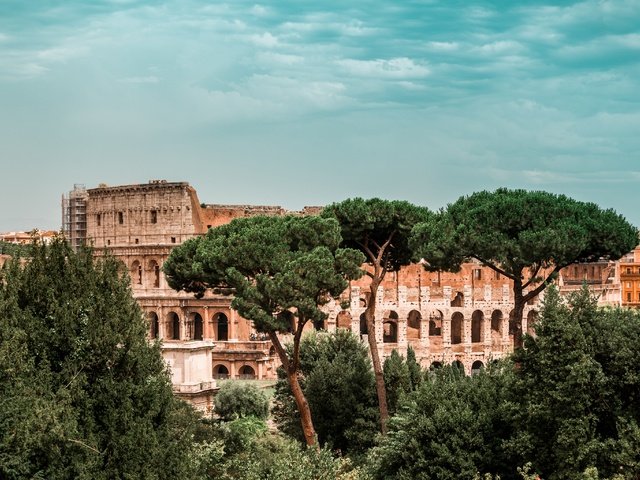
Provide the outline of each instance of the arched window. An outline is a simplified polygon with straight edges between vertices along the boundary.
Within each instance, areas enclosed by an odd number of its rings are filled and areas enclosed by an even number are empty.
[[[170,312],[168,315],[167,326],[167,335],[169,339],[176,340],[180,340],[180,322],[178,314],[174,312]]]
[[[435,362],[432,362],[429,368],[432,371],[437,369],[442,368],[442,363],[438,361],[433,361]]]
[[[149,272],[150,272],[152,276],[153,282],[152,281],[153,288],[159,288],[160,286],[160,267],[158,264],[155,260],[151,260],[149,263]]]
[[[159,324],[158,315],[154,312],[150,312],[148,316],[150,325],[150,337],[153,339],[157,339],[159,335]]]
[[[389,311],[385,316],[383,323],[383,343],[397,343],[398,323],[398,314],[394,311]]]
[[[503,315],[502,311],[498,310],[493,310],[491,318],[491,336],[492,346],[496,347],[501,344],[502,331],[503,325]]]
[[[477,310],[472,313],[472,324],[471,339],[472,343],[477,343],[482,342],[483,338],[484,328],[484,315],[482,311]]]
[[[203,340],[203,320],[200,314],[196,313],[193,316],[193,339],[196,340]]]
[[[456,292],[455,296],[451,302],[451,307],[463,307],[464,305],[464,296],[462,292]]]
[[[239,373],[240,373],[240,378],[243,379],[255,379],[256,375],[255,376],[255,371],[252,367],[248,365],[243,365],[245,366],[242,366]]]
[[[458,360],[455,360],[452,364],[453,368],[458,370],[463,374],[465,374],[464,366],[462,362]]]
[[[229,371],[225,365],[219,364],[214,367],[213,372],[213,377],[216,379],[225,379],[229,378]]]
[[[451,344],[458,344],[462,343],[463,318],[463,316],[459,311],[453,314],[451,321]]]
[[[419,339],[421,336],[421,316],[420,312],[416,310],[413,310],[409,312],[407,319],[407,338]]]
[[[130,273],[132,282],[137,285],[142,285],[142,267],[141,263],[137,260],[136,260],[132,263]]]
[[[436,310],[430,314],[429,319],[429,336],[442,336],[442,324],[443,314],[440,310]]]
[[[383,321],[383,343],[397,343],[397,325],[396,321],[391,320]]]
[[[226,315],[222,312],[218,312],[213,316],[214,328],[216,332],[216,341],[228,341],[228,319]]]
[[[484,365],[482,361],[476,361],[472,364],[472,368],[471,372],[473,376],[474,375],[480,372],[484,367]]]
[[[368,333],[368,328],[366,320],[365,313],[360,314],[360,335],[367,335]]]

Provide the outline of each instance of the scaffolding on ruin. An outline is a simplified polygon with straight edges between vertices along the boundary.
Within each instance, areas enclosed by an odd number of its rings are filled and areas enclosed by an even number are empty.
[[[75,251],[86,243],[87,233],[87,206],[88,194],[84,184],[74,184],[74,189],[67,194],[62,196],[62,230],[66,238]]]

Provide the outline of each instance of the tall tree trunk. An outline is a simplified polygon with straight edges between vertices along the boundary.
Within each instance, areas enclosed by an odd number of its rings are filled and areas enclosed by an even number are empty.
[[[306,398],[299,384],[297,371],[287,371],[287,378],[295,400],[298,410],[300,414],[301,424],[307,446],[317,446],[317,440],[309,406]]]
[[[290,359],[287,354],[278,337],[276,332],[270,331],[269,336],[274,347],[286,372],[288,382],[295,400],[298,411],[300,415],[301,425],[307,446],[314,446],[318,448],[315,430],[312,419],[309,405],[302,389],[300,386],[298,376],[298,369],[299,362],[295,359]],[[299,340],[299,336],[295,336]]]
[[[387,434],[387,424],[389,416],[387,403],[385,381],[384,383],[383,369],[378,351],[375,333],[375,324],[376,296],[379,285],[379,280],[374,279],[371,283],[370,296],[365,313],[365,317],[367,328],[368,343],[370,348],[376,384],[376,390],[378,399],[380,418],[380,427],[382,434]]]
[[[514,303],[513,320],[515,324],[513,333],[514,337],[514,349],[522,346],[523,342],[522,341],[523,336],[522,327],[523,315],[525,303],[522,290],[522,283],[514,280]]]

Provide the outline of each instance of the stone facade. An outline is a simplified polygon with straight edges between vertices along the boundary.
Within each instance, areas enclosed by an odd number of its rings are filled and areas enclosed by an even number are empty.
[[[106,249],[129,268],[134,296],[149,319],[150,337],[163,339],[163,355],[172,368],[175,392],[205,409],[210,407],[216,378],[275,379],[278,360],[268,340],[253,329],[252,324],[230,309],[230,298],[207,293],[202,299],[169,288],[160,268],[173,248],[189,238],[204,234],[208,228],[222,225],[236,218],[258,215],[318,214],[320,207],[306,207],[302,212],[289,212],[279,206],[217,205],[201,204],[194,189],[185,182],[169,182],[157,180],[144,184],[111,187],[105,186],[87,190],[87,240],[99,252]],[[387,357],[394,348],[404,355],[409,345],[414,348],[418,361],[426,368],[458,361],[468,374],[495,359],[501,358],[513,350],[515,331],[530,331],[538,310],[538,299],[526,307],[521,327],[510,315],[513,308],[512,282],[486,267],[470,262],[458,274],[426,272],[421,265],[411,265],[396,273],[388,273],[376,297],[377,309],[376,335],[382,357]],[[369,300],[368,277],[352,282],[340,299],[327,306],[326,329],[347,328],[361,335],[369,334],[360,318]],[[606,263],[586,272],[605,286],[611,277],[611,265]],[[585,272],[563,271],[564,284],[569,285]]]
[[[640,245],[633,251],[621,258],[617,265],[619,271],[619,275],[621,287],[621,291],[622,305],[634,308],[640,308]]]

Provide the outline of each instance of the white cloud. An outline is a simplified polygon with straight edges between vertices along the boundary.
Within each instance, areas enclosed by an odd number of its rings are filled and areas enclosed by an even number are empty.
[[[459,50],[460,46],[459,42],[447,42],[431,41],[426,44],[427,49],[434,51],[443,52],[450,52]]]
[[[250,11],[253,15],[258,16],[264,16],[268,14],[268,10],[265,6],[258,4],[254,4],[256,5],[253,5]]]
[[[158,77],[151,75],[153,76],[144,76],[126,77],[118,80],[120,83],[131,84],[154,84],[160,81]]]
[[[387,60],[383,59],[367,60],[345,59],[335,62],[353,75],[358,76],[399,79],[411,79],[427,77],[430,73],[429,69],[426,65],[417,63],[412,59],[405,57],[398,57]]]
[[[302,63],[304,59],[302,56],[290,54],[285,54],[274,52],[269,51],[265,52],[260,52],[256,55],[256,59],[261,63],[267,65],[281,65],[290,66]]]
[[[250,41],[256,45],[262,47],[271,48],[276,47],[279,43],[278,38],[268,32],[266,32],[260,35],[256,34],[249,37]]]
[[[36,53],[36,57],[41,60],[47,62],[62,62],[84,55],[89,52],[89,48],[85,46],[75,45],[68,45],[66,46],[59,46],[41,50]]]

